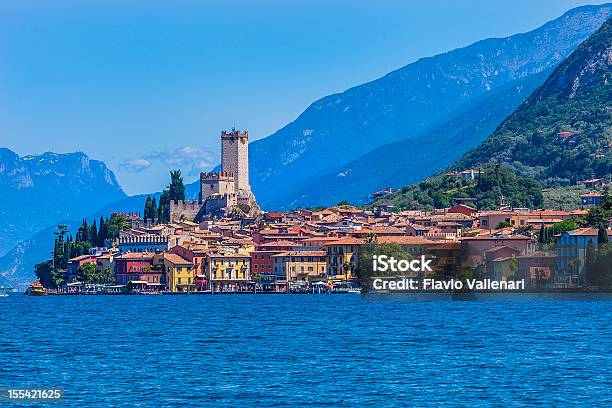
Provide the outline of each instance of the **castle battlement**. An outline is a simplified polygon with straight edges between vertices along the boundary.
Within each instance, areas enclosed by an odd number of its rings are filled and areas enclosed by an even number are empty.
[[[222,141],[223,140],[228,140],[232,141],[239,140],[243,142],[248,142],[248,131],[243,131],[232,129],[231,131],[227,131],[223,130],[221,134]]]
[[[167,244],[169,238],[156,235],[147,234],[145,235],[130,235],[124,236],[119,238],[119,244],[130,244],[134,243],[149,244]]]
[[[232,172],[222,171],[220,172],[204,172],[200,173],[200,179],[202,180],[219,181],[234,181],[234,173]]]

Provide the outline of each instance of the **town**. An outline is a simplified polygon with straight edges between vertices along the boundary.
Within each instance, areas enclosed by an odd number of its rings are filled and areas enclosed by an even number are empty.
[[[221,133],[222,164],[219,172],[201,173],[198,200],[186,200],[180,172],[173,172],[171,184],[157,203],[155,198],[148,197],[143,212],[113,213],[110,219],[120,226],[113,237],[108,234],[106,222],[101,218],[99,228],[85,224],[77,235],[77,241],[88,243],[80,255],[68,258],[73,253],[65,248],[65,231],[59,231],[51,267],[37,267],[37,275],[49,293],[260,293],[340,293],[360,291],[359,260],[364,247],[372,243],[392,245],[417,258],[427,254],[454,253],[452,261],[483,278],[499,281],[524,280],[526,288],[570,289],[609,284],[609,276],[587,272],[588,267],[596,271],[597,255],[605,263],[610,251],[602,249],[612,235],[609,216],[610,204],[606,180],[584,180],[592,192],[583,196],[581,208],[573,211],[501,207],[495,210],[476,210],[477,202],[459,198],[452,207],[429,211],[396,211],[390,206],[357,207],[346,204],[320,209],[298,209],[287,212],[261,211],[250,189],[248,171],[248,132],[233,131]],[[65,270],[60,268],[54,279],[44,275],[63,262],[54,258],[58,250],[64,254]],[[469,169],[450,176],[474,178],[476,170]],[[419,277],[426,280],[439,275],[440,267]],[[374,194],[380,196],[391,193],[388,189]]]

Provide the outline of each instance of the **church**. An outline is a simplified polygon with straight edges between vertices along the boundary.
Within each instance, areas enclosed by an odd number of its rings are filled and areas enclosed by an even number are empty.
[[[170,218],[172,222],[186,220],[197,222],[207,218],[238,215],[253,217],[259,215],[261,211],[250,188],[248,168],[248,131],[243,132],[233,129],[229,131],[222,131],[221,136],[222,157],[221,166],[221,171],[217,172],[200,173],[200,190],[198,200],[172,201],[170,205]]]

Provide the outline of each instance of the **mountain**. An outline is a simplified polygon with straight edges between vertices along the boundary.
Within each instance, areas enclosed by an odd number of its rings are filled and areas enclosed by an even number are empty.
[[[51,225],[39,231],[31,237],[20,242],[0,258],[0,282],[4,281],[13,285],[29,283],[34,277],[34,265],[50,257],[50,251],[53,246],[56,224],[65,224],[68,228],[68,234],[74,235],[82,222],[82,218],[86,218],[90,223],[94,220],[98,220],[100,216],[107,217],[114,212],[142,212],[147,195],[135,195],[110,204],[102,208],[74,219],[57,220]],[[159,192],[152,195],[159,199]]]
[[[450,205],[453,197],[477,197],[481,208],[493,208],[501,203],[502,195],[505,204],[524,207],[540,207],[543,203],[540,186],[571,185],[582,179],[607,177],[612,171],[612,113],[610,105],[612,98],[612,19],[607,19],[598,30],[585,41],[550,74],[542,86],[533,92],[481,145],[470,151],[450,166],[449,170],[456,171],[470,168],[482,170],[481,174],[473,180],[445,174],[439,174],[418,184],[405,187],[399,192],[380,199],[375,202],[393,204],[401,208],[419,208],[444,207]]]
[[[577,8],[535,30],[505,38],[489,39],[443,54],[418,60],[379,79],[321,99],[309,106],[298,118],[269,137],[253,142],[250,146],[250,171],[252,188],[264,209],[279,203],[289,205],[291,198],[283,199],[289,191],[295,191],[319,177],[336,170],[376,148],[397,141],[427,135],[426,131],[440,126],[451,117],[455,116],[471,102],[554,67],[569,54],[610,16],[612,8],[610,4],[601,6],[586,6]],[[423,169],[423,174],[435,172],[436,166]],[[363,196],[371,191],[362,191]]]
[[[83,153],[58,154],[49,152],[43,154],[20,157],[9,149],[0,148],[0,214],[0,255],[15,246],[19,241],[28,238],[42,229],[63,219],[77,218],[90,213],[103,206],[126,197],[113,174],[103,162],[91,159]]]
[[[583,43],[565,60],[559,65],[540,88],[535,92],[481,145],[468,153],[455,164],[457,168],[471,167],[494,160],[506,164],[520,174],[541,180],[548,186],[570,185],[584,179],[605,177],[612,174],[612,19],[608,19],[596,33]]]
[[[511,84],[469,103],[454,116],[447,121],[426,131],[420,136],[381,146],[340,168],[316,177],[301,188],[275,203],[274,208],[310,207],[320,205],[334,205],[343,199],[355,204],[363,204],[370,201],[370,193],[390,187],[396,189],[407,184],[422,180],[434,173],[447,167],[464,152],[478,145],[485,140],[506,117],[511,113],[540,85],[544,82],[551,70],[547,70]]]

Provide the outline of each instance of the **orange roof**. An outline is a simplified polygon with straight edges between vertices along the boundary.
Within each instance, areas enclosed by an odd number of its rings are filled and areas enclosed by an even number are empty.
[[[154,253],[146,252],[129,252],[121,255],[117,257],[114,258],[117,259],[144,259],[153,258],[155,254]]]
[[[269,247],[288,246],[296,246],[296,243],[292,241],[284,240],[278,240],[280,241],[275,241],[262,244],[258,245],[260,247]]]
[[[376,241],[378,243],[392,243],[404,245],[425,245],[432,244],[435,242],[422,237],[410,236],[385,236],[383,237],[378,237]]]
[[[164,259],[165,259],[176,265],[179,265],[192,264],[191,262],[187,260],[176,254],[170,253],[165,253],[164,255]]]
[[[343,237],[333,241],[323,244],[323,246],[340,245],[359,245],[364,244],[365,240],[349,237]]]
[[[283,252],[273,255],[274,257],[289,256],[300,256],[304,257],[313,256],[318,257],[325,256],[325,251],[285,251],[287,252]]]

